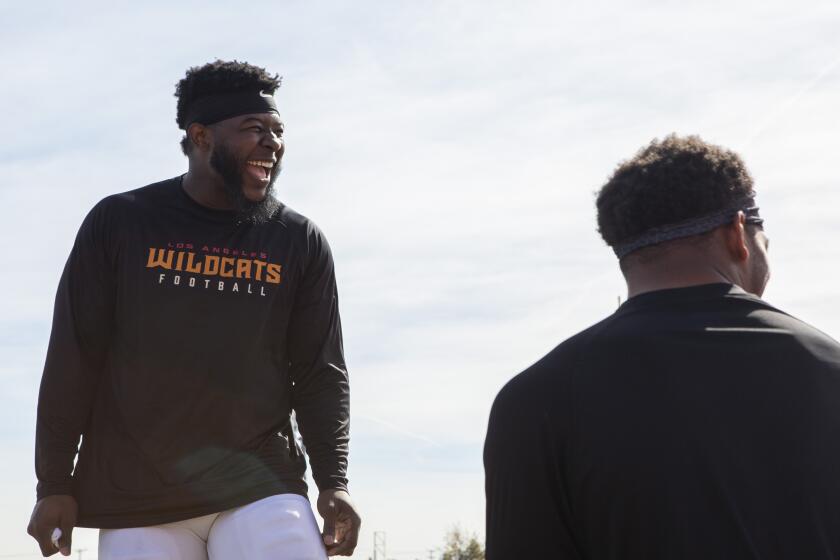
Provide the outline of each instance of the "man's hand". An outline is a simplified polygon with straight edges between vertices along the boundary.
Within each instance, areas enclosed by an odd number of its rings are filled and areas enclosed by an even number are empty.
[[[52,495],[43,498],[37,502],[32,513],[27,530],[28,534],[37,540],[44,557],[50,556],[60,551],[62,555],[67,556],[71,555],[71,542],[72,532],[77,519],[78,507],[75,498],[69,495]],[[52,533],[57,528],[61,530],[61,536],[58,540],[58,547],[52,542]]]
[[[333,556],[338,555],[351,556],[357,544],[360,528],[361,520],[347,492],[343,490],[330,489],[322,491],[318,497],[317,508],[324,521],[323,539],[328,555]]]

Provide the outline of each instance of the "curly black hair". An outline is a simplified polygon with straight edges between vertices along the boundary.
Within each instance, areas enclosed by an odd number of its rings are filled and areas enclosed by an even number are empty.
[[[277,74],[271,75],[263,68],[244,62],[234,61],[223,61],[218,59],[213,62],[189,68],[184,78],[177,83],[175,93],[177,100],[176,122],[181,129],[187,124],[184,120],[190,108],[192,102],[199,98],[212,94],[245,91],[264,91],[271,94],[281,85],[281,79]],[[181,141],[181,148],[187,155],[191,145],[186,134]]]
[[[680,137],[672,133],[661,141],[655,139],[631,159],[620,164],[612,176],[596,195],[598,230],[605,242],[611,246],[630,240],[651,229],[703,216],[722,209],[748,196],[754,196],[753,181],[740,157],[732,151],[706,142],[697,136]]]

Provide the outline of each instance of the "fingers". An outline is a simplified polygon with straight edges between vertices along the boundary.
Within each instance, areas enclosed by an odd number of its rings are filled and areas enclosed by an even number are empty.
[[[327,508],[321,513],[324,520],[323,531],[323,541],[326,547],[333,546],[336,542],[336,510],[334,502],[331,502]]]
[[[339,489],[323,490],[318,498],[318,509],[324,519],[324,540],[326,551],[329,556],[343,555],[348,556],[352,554],[357,544],[361,521],[346,490]]]
[[[59,528],[47,526],[36,528],[31,523],[26,531],[37,540],[42,555],[45,557],[51,556],[58,552],[65,556],[70,556],[71,552],[72,538],[72,526],[63,528]]]
[[[357,543],[349,539],[345,539],[345,540],[337,544],[327,548],[327,552],[328,556],[348,556],[352,555]]]
[[[73,526],[72,524],[67,525],[65,520],[62,527],[60,527],[61,534],[58,540],[58,548],[60,553],[65,556],[69,556],[71,553],[72,536]]]
[[[38,543],[41,553],[45,557],[51,556],[60,551],[64,555],[68,557],[71,553],[71,539],[77,513],[77,504],[71,495],[54,495],[43,498],[37,502],[30,519],[27,531]]]
[[[56,552],[57,548],[53,546],[50,540],[49,529],[46,527],[42,527],[37,522],[35,511],[32,516],[27,527],[27,533],[36,540],[43,556],[46,557]]]
[[[354,510],[339,512],[337,525],[341,535],[340,541],[332,546],[327,546],[327,552],[329,556],[351,556],[357,545],[360,530],[361,520]]]
[[[31,532],[29,534],[33,536],[37,541],[42,555],[46,557],[53,555],[60,550],[52,543],[52,533],[55,527],[43,526],[38,527],[33,527]]]
[[[353,536],[349,536],[339,543],[332,546],[327,546],[327,554],[330,556],[348,556],[352,555],[357,545],[358,535]]]

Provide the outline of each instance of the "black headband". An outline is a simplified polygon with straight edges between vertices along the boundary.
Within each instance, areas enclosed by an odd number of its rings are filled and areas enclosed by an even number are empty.
[[[642,248],[673,240],[700,234],[710,231],[731,221],[739,210],[745,213],[745,223],[762,226],[764,220],[759,216],[758,209],[752,196],[738,201],[716,212],[681,222],[661,226],[653,228],[634,238],[615,244],[612,248],[619,259],[632,252]]]
[[[182,129],[186,130],[192,123],[198,123],[208,125],[233,117],[254,113],[274,113],[279,114],[273,96],[263,91],[256,91],[244,92],[236,92],[215,94],[199,98],[192,102],[184,119]]]

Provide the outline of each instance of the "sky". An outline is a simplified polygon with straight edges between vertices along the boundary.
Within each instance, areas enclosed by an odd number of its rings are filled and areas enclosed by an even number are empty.
[[[0,255],[0,450],[0,558],[38,558],[37,547],[24,531],[34,500],[33,444],[37,391],[50,329],[55,287],[84,214],[102,198],[185,172],[175,117],[174,86],[188,68],[219,58],[246,60],[284,76],[277,98],[286,127],[287,147],[277,193],[286,204],[314,220],[326,234],[334,252],[352,395],[350,489],[364,522],[355,560],[373,556],[373,531],[385,532],[389,559],[427,558],[455,523],[483,539],[484,496],[481,452],[491,400],[504,383],[567,337],[611,313],[626,291],[614,257],[595,229],[594,194],[618,164],[653,139],[670,133],[695,134],[739,152],[752,173],[769,238],[773,274],[764,299],[840,338],[840,292],[837,288],[840,190],[836,170],[840,131],[840,4],[833,0],[747,2],[646,0],[576,2],[479,0],[271,2],[62,2],[0,2],[0,102],[4,132],[0,144]],[[74,546],[96,559],[96,531],[76,530]]]

